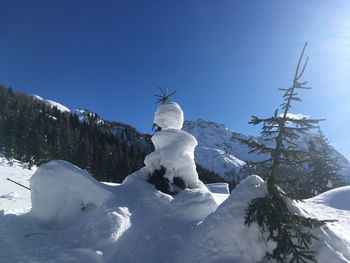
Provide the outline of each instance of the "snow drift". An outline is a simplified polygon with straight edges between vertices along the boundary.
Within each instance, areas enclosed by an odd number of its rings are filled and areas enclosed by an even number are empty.
[[[326,204],[330,207],[331,207],[342,210],[349,210],[350,212],[350,186],[343,186],[345,187],[340,187],[326,192],[319,195],[309,200],[311,200],[315,203],[319,203]]]
[[[234,189],[229,197],[211,214],[200,224],[196,227],[183,249],[179,255],[179,262],[198,262],[205,263],[218,262],[222,263],[235,262],[246,263],[263,261],[266,252],[271,252],[276,247],[276,243],[272,241],[267,241],[265,236],[262,234],[258,225],[254,223],[249,227],[244,224],[245,211],[250,201],[256,198],[262,197],[267,194],[266,183],[258,176],[253,175],[244,180]],[[319,240],[313,242],[311,249],[316,252],[316,257],[319,263],[340,262],[349,262],[350,258],[350,246],[341,238],[329,229],[314,228],[313,233]],[[297,213],[307,217],[313,217],[307,211],[301,208],[299,204],[295,202],[289,202],[290,209]]]
[[[65,161],[52,161],[39,167],[30,180],[32,208],[31,212],[34,218],[43,224],[48,224],[52,227],[65,225],[76,219],[82,213],[86,211],[101,206],[107,200],[112,197],[111,193],[103,189],[101,184],[85,171]]]

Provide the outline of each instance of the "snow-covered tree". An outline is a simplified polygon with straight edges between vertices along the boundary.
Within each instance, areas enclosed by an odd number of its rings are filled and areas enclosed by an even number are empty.
[[[281,105],[283,113],[279,114],[277,109],[272,117],[263,119],[255,116],[252,117],[251,124],[256,125],[263,124],[261,135],[265,138],[266,145],[251,139],[241,141],[252,148],[251,152],[255,152],[270,156],[265,160],[257,163],[266,167],[267,188],[268,193],[265,197],[252,200],[246,210],[245,224],[249,226],[253,223],[257,223],[263,232],[267,234],[267,239],[275,241],[277,244],[276,248],[270,253],[266,254],[267,258],[273,258],[279,262],[306,262],[315,261],[314,253],[309,249],[312,242],[316,237],[310,233],[310,229],[314,227],[326,224],[315,219],[307,218],[297,215],[289,211],[287,204],[288,198],[285,193],[278,185],[279,180],[282,176],[287,167],[297,167],[303,164],[307,159],[307,152],[300,150],[296,141],[300,135],[305,134],[317,124],[321,120],[302,118],[295,118],[290,112],[293,101],[302,101],[298,96],[298,91],[304,89],[310,89],[304,85],[308,83],[301,80],[309,58],[302,65],[303,57],[307,44],[306,42],[297,65],[292,85],[290,88],[284,89],[283,102]]]
[[[145,159],[145,164],[149,171],[149,182],[155,185],[157,189],[169,194],[175,194],[181,189],[198,187],[200,184],[194,160],[194,150],[197,144],[197,140],[193,136],[186,132],[181,130],[184,121],[183,112],[180,106],[176,103],[169,100],[169,98],[174,92],[169,94],[168,91],[161,90],[162,94],[157,96],[160,103],[155,113],[154,120],[155,133],[152,137],[152,141],[155,147],[155,151],[148,155]]]

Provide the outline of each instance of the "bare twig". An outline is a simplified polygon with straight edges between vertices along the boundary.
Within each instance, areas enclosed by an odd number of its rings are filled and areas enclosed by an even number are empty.
[[[22,184],[10,179],[11,178],[7,178],[7,180],[12,182],[22,187],[27,189],[28,190],[32,190],[30,188],[23,185]]]

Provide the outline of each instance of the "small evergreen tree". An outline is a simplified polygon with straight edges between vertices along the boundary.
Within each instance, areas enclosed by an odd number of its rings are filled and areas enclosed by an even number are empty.
[[[314,139],[309,142],[309,158],[308,169],[309,171],[305,177],[303,184],[305,186],[303,190],[303,198],[309,198],[339,186],[344,185],[341,176],[337,172],[341,168],[338,161],[335,157],[335,152],[334,148],[330,145],[328,140],[324,134],[320,130]]]
[[[311,240],[317,238],[311,234],[310,229],[314,227],[325,225],[325,221],[319,221],[315,219],[307,218],[298,215],[289,211],[287,204],[288,199],[286,193],[277,185],[288,167],[297,168],[307,160],[307,153],[301,150],[295,141],[300,135],[305,134],[317,124],[321,120],[303,118],[299,119],[294,117],[290,113],[292,102],[301,100],[298,96],[298,91],[302,89],[310,89],[304,85],[308,82],[302,82],[301,79],[307,65],[308,57],[302,66],[303,57],[307,44],[306,42],[300,56],[295,73],[292,86],[289,88],[280,90],[284,91],[282,107],[283,112],[280,116],[277,109],[272,117],[264,119],[253,116],[250,124],[256,125],[263,124],[261,135],[265,138],[265,143],[260,143],[253,139],[242,140],[242,142],[250,147],[252,152],[256,152],[268,156],[266,160],[257,163],[258,165],[266,167],[267,189],[267,194],[265,197],[252,200],[246,210],[245,224],[249,226],[254,222],[259,225],[263,233],[267,233],[267,240],[272,240],[277,242],[277,247],[273,250],[272,254],[267,252],[266,256],[268,259],[273,258],[279,262],[316,262],[314,252],[310,251]]]

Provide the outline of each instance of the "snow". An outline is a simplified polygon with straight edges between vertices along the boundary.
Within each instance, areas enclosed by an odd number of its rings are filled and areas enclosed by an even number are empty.
[[[182,179],[188,188],[206,188],[203,183],[199,181],[194,160],[194,151],[197,144],[195,137],[184,131],[180,130],[183,124],[183,113],[179,105],[174,102],[166,102],[166,103],[159,105],[155,113],[154,122],[157,126],[161,127],[161,130],[156,132],[151,138],[156,150],[146,157],[144,162],[150,174],[164,166],[166,170],[164,177],[168,179],[171,187],[173,182],[174,177],[178,177]],[[177,189],[171,189],[172,192]]]
[[[210,184],[206,184],[206,186],[212,194],[216,203],[219,205],[221,205],[228,197],[230,193],[229,189],[229,185],[226,183],[214,183]]]
[[[105,121],[100,118],[95,115],[97,114],[87,111],[88,110],[79,109],[75,109],[72,113],[77,116],[80,122],[88,122],[90,117],[91,118],[98,117],[96,119],[96,123],[99,125],[101,125],[105,123]]]
[[[200,262],[204,263],[215,262],[258,262],[262,260],[265,255],[268,246],[273,248],[273,244],[266,244],[260,233],[259,227],[255,224],[250,227],[244,226],[244,220],[245,210],[248,205],[249,201],[255,198],[262,197],[266,194],[266,188],[262,179],[257,176],[251,176],[239,184],[232,192],[228,199],[221,204],[216,211],[207,217],[201,224],[197,226],[180,255],[180,262]]]
[[[206,184],[207,188],[213,193],[224,194],[229,195],[230,193],[229,189],[229,185],[226,183],[213,183],[209,184]]]
[[[182,109],[180,107],[177,103],[173,102],[167,102],[159,105],[156,111],[154,118],[154,123],[158,125],[159,127],[164,128],[181,129],[183,125],[184,118]]]
[[[253,224],[249,227],[244,225],[245,210],[252,199],[266,195],[266,184],[259,176],[251,176],[244,180],[234,189],[229,197],[211,214],[200,224],[195,227],[184,247],[178,255],[180,262],[199,262],[203,263],[218,262],[262,262],[267,251],[271,252],[277,245],[272,241],[266,241],[265,237],[261,234],[260,229],[257,224]],[[318,237],[319,241],[314,241],[311,249],[316,251],[316,257],[319,263],[338,262],[349,262],[350,258],[349,232],[350,220],[350,214],[347,214],[343,222],[339,222],[329,223],[328,229],[316,229],[312,230],[314,235]],[[329,219],[339,213],[332,210],[333,213],[317,211],[318,212],[313,214],[309,211],[315,211],[310,204],[311,200],[306,203],[290,202],[291,209],[300,214],[310,217],[317,217],[321,219]],[[338,193],[332,198],[342,203],[346,196]],[[335,228],[338,228],[346,231],[341,236]],[[323,203],[322,206],[327,207]]]
[[[349,203],[350,197],[350,186],[345,186],[328,191],[299,204],[300,207],[308,211],[312,215],[324,220],[329,219],[337,220],[337,222],[329,223],[328,226],[336,236],[340,237],[350,250],[350,207]]]
[[[32,208],[31,212],[32,216],[42,224],[48,225],[52,228],[59,227],[66,225],[81,215],[85,210],[92,209],[100,206],[112,196],[109,192],[103,189],[101,184],[85,171],[65,161],[53,161],[44,164],[38,168],[30,180],[31,196]]]
[[[182,178],[190,188],[194,188],[198,186],[198,177],[194,160],[194,149],[197,144],[196,139],[191,135],[180,130],[172,129],[165,129],[152,136],[152,141],[155,147],[155,151],[148,155],[145,160],[145,164],[152,172],[162,166],[166,168],[167,170],[165,177],[172,181],[175,176]]]
[[[15,161],[10,162],[4,158],[0,156],[0,210],[3,209],[5,214],[21,214],[25,213],[29,211],[31,206],[30,197],[30,191],[15,184],[7,180],[7,177],[26,186],[29,186],[29,179],[37,167],[34,167],[30,170],[26,169],[24,165],[19,162]]]
[[[319,195],[309,200],[310,201],[314,203],[323,204],[325,204],[330,207],[341,210],[349,210],[350,212],[350,201],[349,203],[350,197],[350,186],[343,186],[345,187],[340,187],[326,192]]]
[[[130,262],[167,262],[171,263],[196,262],[260,262],[268,249],[272,250],[276,244],[272,242],[265,242],[258,226],[245,227],[244,222],[245,209],[251,199],[262,196],[266,193],[265,182],[257,176],[251,176],[242,182],[228,195],[227,184],[211,184],[207,187],[184,190],[173,196],[162,193],[146,181],[149,168],[145,167],[129,176],[121,185],[106,184],[97,182],[86,172],[64,161],[55,161],[44,164],[36,170],[28,170],[16,162],[12,167],[3,158],[0,167],[1,182],[0,187],[0,195],[15,199],[11,201],[1,199],[0,209],[6,208],[7,212],[0,212],[0,254],[1,262],[85,262],[89,263]],[[314,244],[313,249],[317,252],[318,262],[348,262],[350,258],[350,211],[337,209],[327,205],[332,203],[345,204],[350,188],[339,188],[302,203],[291,203],[295,208],[306,215],[329,219],[337,218],[339,222],[329,223],[329,229],[316,232],[321,241]],[[30,191],[9,182],[3,178],[8,177],[29,186],[28,180],[35,171],[30,183],[34,196],[40,194],[41,198],[32,197],[33,209],[28,212],[31,207]],[[53,208],[57,213],[57,218],[43,224],[41,210],[51,209],[47,203],[52,203]],[[223,195],[223,204],[213,203],[213,195]],[[81,211],[81,203],[94,203],[94,208]],[[14,192],[23,197],[18,199]],[[24,209],[16,210],[15,207]]]
[[[71,112],[71,110],[65,106],[57,102],[51,100],[45,99],[44,99],[41,97],[37,95],[32,95],[33,98],[37,100],[42,102],[52,108],[56,107],[59,111],[64,112]]]

